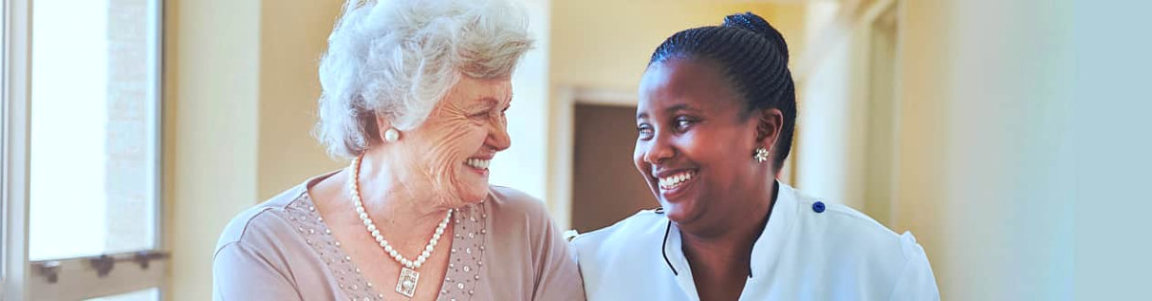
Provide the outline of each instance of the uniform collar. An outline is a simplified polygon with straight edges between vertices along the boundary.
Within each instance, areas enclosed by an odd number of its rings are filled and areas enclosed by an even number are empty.
[[[795,193],[792,187],[777,181],[778,192],[770,216],[760,236],[753,245],[750,264],[753,279],[766,277],[775,267],[777,260],[786,241],[798,209]]]
[[[787,234],[797,213],[797,206],[794,188],[777,181],[777,194],[768,221],[753,246],[750,265],[751,271],[750,278],[765,277],[774,269],[782,247],[787,239]],[[663,243],[663,253],[666,257],[666,263],[669,273],[674,274],[678,282],[688,296],[697,296],[690,267],[682,251],[682,242],[679,229],[665,216],[664,220],[667,224],[666,237]]]

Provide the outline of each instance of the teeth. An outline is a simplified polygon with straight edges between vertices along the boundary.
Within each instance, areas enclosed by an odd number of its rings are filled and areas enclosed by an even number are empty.
[[[685,181],[689,180],[693,177],[694,173],[690,171],[687,171],[663,178],[659,178],[659,186],[664,189],[671,189],[676,187]]]
[[[487,169],[489,166],[491,160],[479,159],[473,158],[471,158],[466,160],[465,164],[479,169]]]

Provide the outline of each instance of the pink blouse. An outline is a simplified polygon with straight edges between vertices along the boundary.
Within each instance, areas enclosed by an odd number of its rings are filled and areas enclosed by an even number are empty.
[[[375,285],[367,281],[344,251],[316,210],[307,189],[327,176],[314,178],[240,214],[232,220],[223,232],[217,245],[213,266],[214,300],[386,300],[405,299],[386,284]],[[437,300],[585,300],[583,286],[572,251],[551,221],[540,201],[513,189],[493,185],[488,199],[484,202],[461,208],[454,215],[454,235],[451,240],[450,263]]]

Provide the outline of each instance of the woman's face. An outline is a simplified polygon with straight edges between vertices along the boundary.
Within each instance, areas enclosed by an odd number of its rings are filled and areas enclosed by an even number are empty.
[[[766,144],[757,142],[757,118],[743,118],[744,106],[740,97],[724,79],[719,69],[709,62],[695,59],[675,59],[651,65],[641,80],[637,113],[637,137],[634,155],[635,166],[647,182],[669,218],[683,227],[699,227],[712,228],[739,214],[731,214],[745,209],[755,185],[763,185],[767,163],[759,164],[751,157],[755,149]]]
[[[422,125],[402,135],[401,139],[406,146],[412,168],[431,185],[431,190],[446,193],[440,196],[447,207],[454,207],[483,200],[488,194],[489,163],[497,152],[507,149],[510,145],[510,139],[507,133],[505,112],[509,107],[512,95],[510,79],[476,79],[463,76],[436,106]]]

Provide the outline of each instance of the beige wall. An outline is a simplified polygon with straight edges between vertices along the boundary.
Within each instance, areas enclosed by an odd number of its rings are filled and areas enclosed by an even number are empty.
[[[319,59],[327,47],[327,38],[340,12],[344,0],[277,0],[262,2],[259,38],[260,47],[259,84],[258,188],[257,195],[259,200],[267,199],[290,187],[300,183],[309,177],[342,167],[346,163],[328,157],[324,148],[310,133],[316,121],[316,110],[320,89],[317,72]]]
[[[894,224],[889,225],[897,231],[912,230],[927,253],[937,276],[937,282],[944,298],[961,299],[951,291],[961,286],[953,286],[958,275],[951,274],[945,240],[946,230],[942,222],[945,217],[944,206],[947,180],[941,172],[945,169],[947,146],[947,137],[937,134],[945,131],[948,114],[946,104],[940,97],[949,86],[944,80],[946,72],[946,61],[939,58],[952,56],[950,38],[939,33],[948,31],[949,17],[944,9],[913,2],[906,4],[901,16],[902,36],[899,87],[897,93],[901,99],[897,149],[899,156],[897,162]]]
[[[803,5],[794,4],[740,3],[721,3],[709,1],[627,1],[591,0],[587,1],[554,1],[552,8],[551,78],[553,84],[634,93],[651,54],[662,41],[675,32],[693,27],[720,24],[725,15],[749,11],[761,15],[781,31],[792,48],[791,53],[800,53],[803,36]]]
[[[171,275],[168,293],[172,300],[207,300],[211,298],[211,261],[216,239],[226,223],[236,213],[252,205],[257,196],[257,181],[259,66],[259,3],[254,1],[208,0],[166,1],[165,82],[165,196],[166,228],[165,242],[172,255]]]

